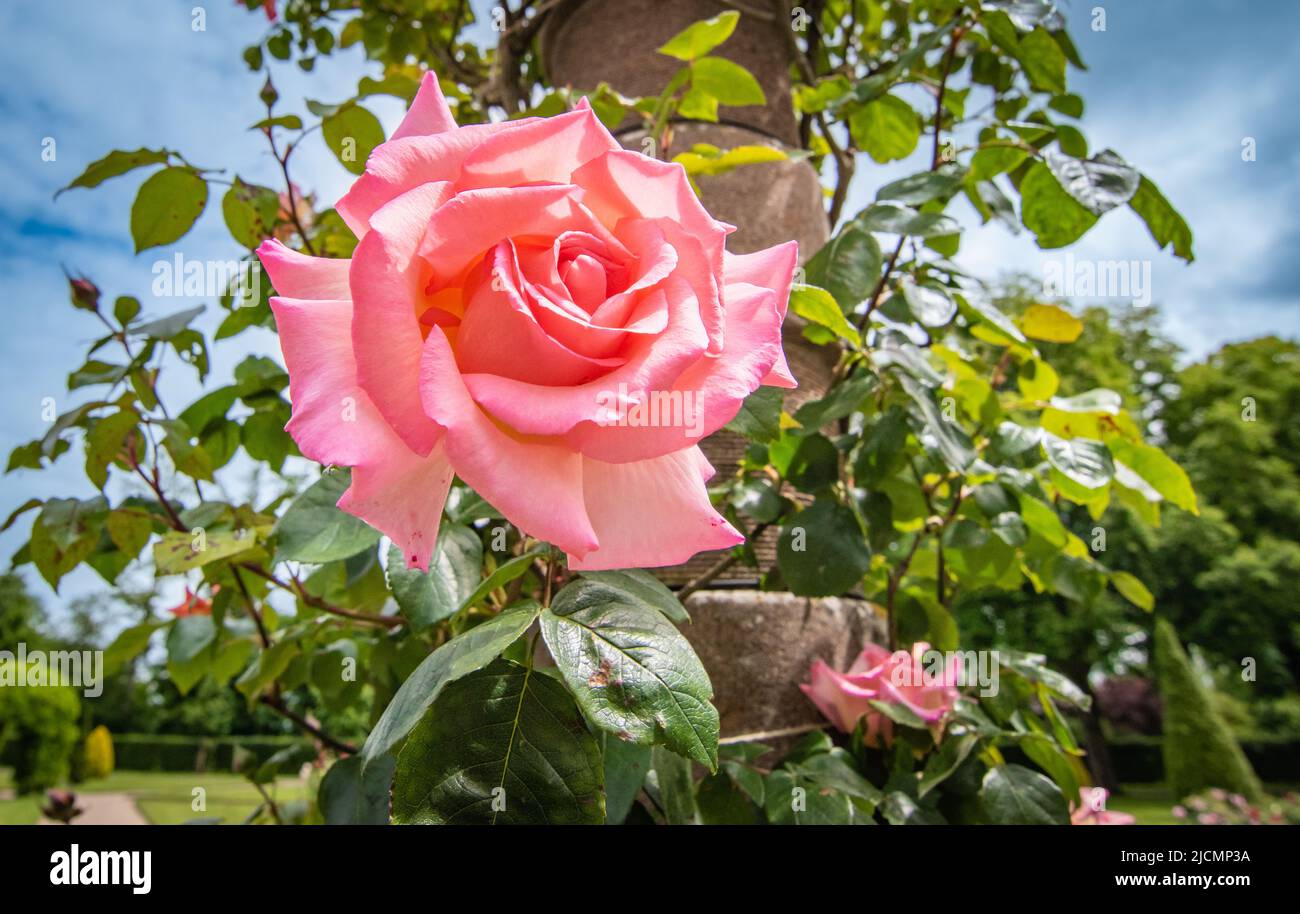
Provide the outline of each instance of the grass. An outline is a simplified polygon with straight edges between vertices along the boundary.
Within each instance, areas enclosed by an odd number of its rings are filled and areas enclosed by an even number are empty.
[[[1121,792],[1113,795],[1107,801],[1107,808],[1114,811],[1129,813],[1135,816],[1137,824],[1146,825],[1171,825],[1180,824],[1171,811],[1175,801],[1167,786],[1161,783],[1153,784],[1136,784],[1124,785]]]
[[[79,795],[109,792],[130,794],[144,817],[154,824],[180,824],[198,818],[220,818],[225,825],[242,823],[262,801],[256,787],[239,776],[228,773],[146,772],[116,771],[106,778],[74,786]],[[26,796],[11,800],[0,800],[0,824],[32,824],[37,818],[38,796]],[[307,800],[310,785],[297,779],[280,779],[275,785],[266,785],[267,792],[278,805]],[[0,768],[0,789],[11,786],[8,772]],[[194,809],[196,787],[202,789],[203,810]]]

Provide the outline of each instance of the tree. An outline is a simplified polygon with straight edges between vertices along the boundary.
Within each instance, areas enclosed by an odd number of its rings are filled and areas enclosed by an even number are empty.
[[[1158,617],[1155,628],[1155,656],[1164,708],[1163,754],[1166,778],[1175,796],[1180,799],[1208,788],[1217,787],[1258,801],[1263,790],[1243,751],[1199,680],[1173,626],[1167,619]]]

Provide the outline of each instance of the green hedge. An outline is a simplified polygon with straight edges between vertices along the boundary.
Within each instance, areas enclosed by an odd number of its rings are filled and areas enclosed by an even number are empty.
[[[137,734],[114,734],[115,767],[119,770],[187,772],[202,771],[231,771],[235,749],[240,746],[262,761],[278,750],[303,742],[299,736],[255,736],[199,737],[183,735]]]
[[[1165,780],[1161,737],[1132,735],[1108,739],[1108,744],[1118,780],[1122,783],[1157,783]],[[1241,740],[1241,746],[1259,778],[1267,782],[1293,783],[1300,782],[1300,740]]]

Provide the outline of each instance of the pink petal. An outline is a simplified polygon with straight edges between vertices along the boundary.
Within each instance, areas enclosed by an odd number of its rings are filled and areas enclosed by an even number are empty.
[[[273,296],[270,303],[276,319],[280,342],[290,377],[292,416],[286,428],[304,455],[322,464],[348,466],[381,462],[391,450],[408,450],[385,422],[367,394],[358,385],[351,331],[353,307],[351,301],[307,301]]]
[[[583,469],[580,455],[544,440],[527,440],[507,433],[484,414],[470,398],[456,364],[454,355],[441,327],[433,327],[426,341],[421,368],[421,395],[428,414],[446,430],[446,452],[457,474],[527,534],[553,543],[571,554],[584,555],[599,545],[583,503]]]
[[[615,462],[642,459],[669,452],[717,431],[735,416],[745,398],[770,376],[772,368],[782,351],[781,325],[774,292],[740,283],[727,288],[727,345],[721,354],[697,359],[674,379],[670,386],[657,390],[690,398],[691,415],[684,425],[641,426],[600,424],[595,421],[584,421],[573,429],[567,439],[587,457]]]
[[[791,241],[770,248],[744,255],[738,255],[727,252],[724,261],[724,273],[726,285],[747,284],[772,290],[776,297],[779,318],[783,322],[786,316],[793,275],[798,263],[798,242]],[[783,350],[763,380],[764,385],[793,389],[798,385],[790,370]],[[728,294],[724,288],[724,298]]]
[[[533,119],[515,129],[492,134],[464,161],[460,189],[513,187],[534,183],[569,183],[572,174],[592,159],[621,148],[588,107],[583,107],[554,117]]]
[[[432,215],[418,252],[432,267],[431,285],[438,287],[456,284],[465,271],[499,242],[508,238],[522,236],[552,237],[566,230],[595,228],[579,206],[573,185],[541,185],[521,188],[491,188],[458,193]]]
[[[519,289],[519,268],[512,243],[503,241],[497,245],[487,260],[472,272],[466,287],[469,300],[456,337],[456,358],[462,372],[481,372],[549,386],[568,386],[585,382],[623,364],[624,359],[592,359],[571,351],[547,334],[524,300]]]
[[[684,169],[680,164],[661,162],[628,150],[616,149],[596,158],[575,171],[570,179],[587,191],[584,201],[606,225],[614,226],[623,218],[662,218],[702,244],[710,274],[714,276],[722,275],[725,238],[731,227],[714,220],[703,207],[690,185]],[[702,318],[710,338],[710,352],[722,349],[723,318],[721,306],[716,301],[702,300]]]
[[[443,442],[439,442],[426,457],[417,456],[396,440],[383,460],[374,464],[355,467],[352,472],[352,484],[338,502],[338,507],[362,519],[391,538],[402,551],[408,565],[426,571],[436,542],[442,511],[453,475]]]
[[[256,252],[275,289],[281,296],[298,299],[350,299],[349,280],[350,260],[309,256],[292,250],[276,239],[268,239],[259,246]]]
[[[369,231],[371,216],[390,201],[424,184],[442,181],[453,183],[459,179],[463,160],[482,142],[497,131],[514,129],[524,121],[505,124],[470,125],[432,135],[395,137],[375,148],[366,162],[366,170],[336,205],[336,209],[359,239]]]
[[[871,711],[870,700],[875,697],[874,693],[853,684],[818,658],[811,667],[811,684],[801,684],[800,688],[830,722],[843,732],[851,733],[861,717]]]
[[[517,432],[538,435],[562,435],[581,422],[597,423],[605,417],[612,397],[625,387],[630,396],[652,391],[671,390],[673,381],[703,354],[707,341],[696,307],[694,294],[679,280],[671,278],[652,295],[664,296],[670,317],[668,327],[658,338],[639,338],[630,342],[626,354],[628,362],[597,380],[573,387],[549,387],[489,374],[468,374],[464,382],[478,403]],[[691,442],[682,437],[682,428],[677,428],[677,451]]]
[[[583,556],[569,556],[569,564],[575,570],[599,570],[632,567],[655,567],[679,564],[699,552],[731,547],[745,540],[711,505],[704,482],[714,472],[698,447],[693,447],[654,459],[631,463],[613,464],[583,459],[583,489],[588,514],[599,541],[599,547]]]
[[[374,214],[373,230],[359,242],[352,261],[351,284],[356,290],[352,329],[359,383],[397,434],[416,453],[427,456],[440,432],[421,407],[419,393],[420,362],[423,339],[417,316],[417,305],[422,304],[427,280],[425,263],[415,256],[426,225],[451,192],[448,183],[425,184],[394,200]]]
[[[433,135],[456,130],[457,126],[442,92],[437,75],[429,70],[424,75],[416,95],[402,122],[390,139],[398,139],[409,136]]]

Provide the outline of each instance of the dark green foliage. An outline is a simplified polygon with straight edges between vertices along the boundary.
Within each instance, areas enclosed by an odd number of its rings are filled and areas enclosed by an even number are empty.
[[[1171,624],[1166,619],[1158,619],[1155,628],[1155,658],[1164,705],[1164,742],[1163,749],[1166,777],[1175,796],[1181,798],[1211,787],[1218,787],[1256,800],[1260,797],[1263,788],[1232,733],[1211,701],[1211,697],[1200,681]]]

